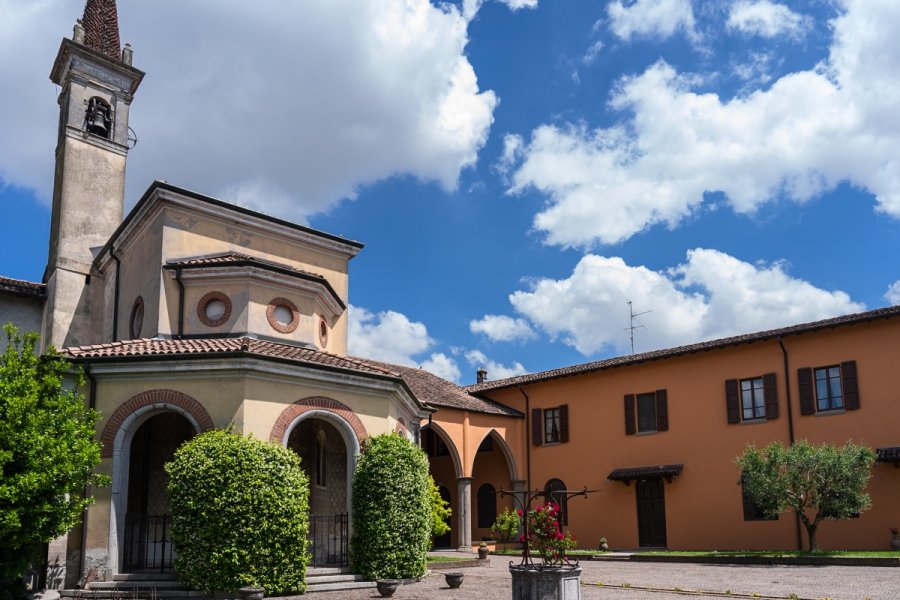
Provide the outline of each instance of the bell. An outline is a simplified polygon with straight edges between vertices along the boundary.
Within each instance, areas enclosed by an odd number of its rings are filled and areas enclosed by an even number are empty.
[[[108,127],[105,119],[100,110],[96,110],[90,117],[87,127],[88,132],[105,138],[108,137]]]

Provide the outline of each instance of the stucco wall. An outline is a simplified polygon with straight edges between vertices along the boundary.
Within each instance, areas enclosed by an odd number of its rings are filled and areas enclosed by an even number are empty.
[[[0,327],[11,322],[19,329],[20,334],[31,332],[41,333],[41,327],[43,304],[43,299],[35,297],[27,297],[9,293],[0,292]],[[0,350],[5,350],[7,346],[5,333],[0,332]]]

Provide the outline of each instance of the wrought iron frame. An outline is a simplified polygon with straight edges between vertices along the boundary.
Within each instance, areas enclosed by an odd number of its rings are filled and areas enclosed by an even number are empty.
[[[570,490],[562,490],[549,492],[540,490],[507,491],[501,488],[499,492],[500,497],[512,496],[514,502],[522,512],[523,545],[522,560],[516,565],[513,560],[509,562],[510,569],[529,570],[573,570],[579,568],[579,561],[575,559],[570,560],[568,554],[563,554],[559,563],[546,563],[542,557],[538,563],[534,562],[530,550],[529,543],[530,535],[528,523],[528,514],[529,508],[536,499],[549,496],[564,496],[567,504],[569,499],[580,496],[586,498],[589,493],[593,493],[600,490],[589,490],[585,487],[581,490],[576,491]]]

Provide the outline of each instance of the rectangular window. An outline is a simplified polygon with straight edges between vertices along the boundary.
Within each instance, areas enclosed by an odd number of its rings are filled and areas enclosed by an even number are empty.
[[[765,514],[759,506],[754,503],[749,495],[744,479],[742,477],[741,484],[742,500],[743,506],[744,520],[747,521],[773,520],[777,520],[779,516],[770,517]]]
[[[544,409],[538,408],[532,409],[531,413],[532,441],[533,445],[565,443],[569,441],[568,424],[568,405],[563,405]]]
[[[822,411],[835,410],[842,409],[844,406],[840,367],[836,365],[827,367],[819,368],[814,369],[817,410]]]
[[[655,393],[644,393],[637,395],[637,400],[638,432],[653,432],[657,431],[657,402]]]
[[[557,408],[544,409],[544,438],[546,443],[560,443],[560,409]]]
[[[740,380],[741,392],[742,414],[743,420],[747,420],[762,419],[766,418],[766,410],[765,397],[762,377]]]

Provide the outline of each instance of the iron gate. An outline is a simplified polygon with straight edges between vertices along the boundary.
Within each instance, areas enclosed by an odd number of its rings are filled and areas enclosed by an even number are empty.
[[[344,513],[335,515],[310,515],[310,521],[308,538],[310,542],[312,559],[310,567],[344,567],[348,565],[348,515]]]
[[[164,571],[173,569],[175,554],[171,538],[171,515],[135,515],[127,514],[126,519],[123,560],[123,572],[148,570]]]

